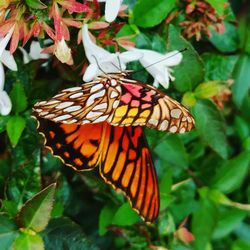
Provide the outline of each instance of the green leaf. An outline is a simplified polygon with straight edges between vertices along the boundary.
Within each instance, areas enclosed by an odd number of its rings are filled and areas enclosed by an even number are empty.
[[[248,152],[244,152],[242,153],[236,157],[225,162],[218,170],[212,182],[212,188],[216,188],[225,193],[230,193],[240,187],[243,181],[246,177],[248,172],[250,160],[250,153]]]
[[[107,227],[108,225],[112,224],[112,220],[117,209],[118,208],[113,205],[115,204],[107,204],[106,206],[102,208],[99,218],[99,233],[102,237],[107,231]]]
[[[247,215],[248,213],[245,211],[240,210],[231,208],[224,211],[220,212],[220,218],[214,232],[213,233],[213,239],[218,239],[226,237],[229,234],[238,227],[243,220]]]
[[[0,116],[0,133],[4,132],[6,129],[7,123],[9,119],[9,116]]]
[[[196,128],[200,135],[207,144],[208,145],[223,158],[227,158],[228,154],[228,146],[226,138],[225,129],[225,123],[223,118],[221,114],[214,104],[213,104],[209,101],[199,101],[195,106],[193,109],[193,113],[195,118],[196,126]]]
[[[19,83],[15,83],[12,90],[11,89],[10,95],[12,103],[12,108],[15,113],[18,113],[24,111],[27,107],[27,98],[24,89],[23,85]]]
[[[204,66],[202,61],[200,57],[196,51],[193,47],[188,41],[184,39],[173,25],[169,25],[168,42],[167,46],[169,51],[176,50],[180,50],[186,48],[188,49],[183,53],[183,59],[180,65],[174,67],[174,75],[176,79],[173,83],[178,91],[182,92],[191,91],[200,83],[204,81]]]
[[[54,196],[56,187],[56,183],[49,185],[48,187],[44,189],[25,203],[21,209],[17,217],[18,225],[19,223],[20,227],[27,228],[34,230],[35,232],[39,232],[45,229],[48,223],[50,218],[54,200]]]
[[[134,14],[134,22],[137,26],[145,28],[147,28],[155,26],[161,23],[175,6],[176,5],[175,0],[139,0],[141,1],[137,1],[137,3],[135,6],[133,14]]]
[[[17,238],[16,239],[14,243],[14,249],[17,250],[44,250],[44,243],[42,237],[38,235],[32,235],[23,233]]]
[[[249,71],[250,65],[250,56],[248,55],[242,54],[238,60],[237,64],[236,64],[234,73],[235,81],[232,88],[233,92],[233,98],[235,102],[238,106],[239,108],[242,104],[244,99],[248,94],[248,92],[250,88],[250,80],[249,82],[250,76],[250,69]]]
[[[23,117],[16,115],[18,116],[14,116],[10,117],[10,118],[7,123],[7,133],[13,147],[15,147],[17,144],[25,127],[25,119]]]
[[[199,85],[197,87],[194,92],[196,98],[204,99],[208,99],[218,94],[223,88],[223,84],[222,86],[221,81],[210,81],[208,82],[202,83]]]
[[[220,51],[224,53],[229,52],[236,52],[239,46],[239,40],[237,30],[237,26],[227,22],[224,23],[225,27],[225,32],[223,33],[219,33],[213,30],[211,30],[212,34],[211,38],[209,39],[212,44]]]
[[[201,199],[200,203],[200,207],[193,213],[192,226],[192,233],[194,234],[195,240],[194,242],[195,250],[204,250],[206,245],[208,244],[212,236],[214,229],[216,228],[217,222],[218,213],[216,205],[211,201],[205,197],[205,198]]]
[[[205,79],[206,81],[217,80],[226,81],[231,78],[232,78],[232,74],[236,63],[238,58],[238,55],[232,55],[228,56],[212,53],[205,53],[201,55],[205,65]]]
[[[169,163],[169,165],[183,169],[187,168],[188,166],[188,157],[183,143],[178,135],[167,135],[164,140],[158,143],[158,145],[154,148],[154,152],[162,159]]]
[[[128,202],[124,204],[117,210],[117,211],[114,216],[112,223],[113,224],[121,226],[127,226],[132,225],[137,222],[138,222],[139,218],[139,215],[133,210]]]
[[[2,215],[0,215],[0,234],[1,250],[7,250],[11,249],[11,244],[12,246],[13,242],[18,235],[18,229],[13,221],[9,219],[9,218]]]
[[[185,106],[187,107],[191,107],[195,105],[197,101],[197,100],[194,93],[189,91],[187,92],[183,95],[181,103]]]
[[[68,218],[59,218],[57,219],[52,219],[49,223],[49,224],[43,233],[43,238],[45,242],[45,249],[48,250],[66,249],[75,250],[85,249],[90,250],[97,250],[100,248],[97,248],[94,244],[89,241],[87,237],[83,232],[80,226],[75,223]]]
[[[206,0],[206,2],[208,2],[216,11],[219,15],[223,15],[224,13],[225,7],[225,3],[228,1],[224,0]]]
[[[248,241],[240,240],[236,240],[235,242],[234,240],[231,250],[249,250],[250,248],[250,242]]]
[[[36,9],[43,9],[47,8],[47,6],[39,0],[25,0],[26,4],[31,8]]]

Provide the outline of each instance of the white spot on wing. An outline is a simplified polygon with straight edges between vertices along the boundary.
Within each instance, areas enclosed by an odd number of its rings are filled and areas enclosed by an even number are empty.
[[[72,106],[65,109],[63,110],[66,112],[71,112],[79,110],[83,107],[79,105],[77,106]]]
[[[108,117],[108,115],[104,115],[106,116],[101,116],[94,121],[96,122],[101,122],[105,121]]]
[[[86,116],[87,119],[95,118],[93,117],[99,116],[103,114],[102,112],[94,112],[90,111]]]
[[[114,98],[118,96],[118,93],[114,91],[112,91],[110,97],[110,98]]]
[[[77,93],[76,93],[68,97],[71,99],[77,98],[83,95],[83,93],[81,92]]]
[[[164,120],[161,124],[159,128],[159,129],[163,131],[167,129],[169,124],[170,123],[166,120]]]
[[[158,121],[154,119],[150,119],[148,122],[150,125],[157,126],[158,122]]]
[[[97,105],[92,109],[95,110],[106,109],[107,107],[107,103],[102,103]]]
[[[66,115],[59,116],[53,119],[53,121],[56,121],[54,122],[65,120],[71,117],[72,116],[68,114],[64,114]]]
[[[171,115],[171,117],[179,119],[177,118],[179,118],[181,114],[181,110],[176,108],[177,109],[172,109],[170,113]]]
[[[103,89],[103,84],[97,84],[95,85],[91,88],[90,93],[92,93],[96,91],[101,89],[102,87]]]
[[[117,99],[115,102],[114,100],[113,107],[113,108],[117,108],[119,104],[119,101]]]
[[[73,104],[75,103],[73,102],[63,102],[61,103],[54,108],[59,109],[63,109],[72,105]]]
[[[117,85],[117,81],[114,79],[112,79],[111,82],[111,86],[116,86]]]
[[[177,126],[173,126],[168,130],[172,133],[173,133],[177,132]]]
[[[94,103],[95,99],[98,99],[96,98],[104,96],[105,92],[105,90],[101,90],[103,91],[100,91],[96,93],[91,95],[88,99],[86,103],[86,106],[89,106]]]

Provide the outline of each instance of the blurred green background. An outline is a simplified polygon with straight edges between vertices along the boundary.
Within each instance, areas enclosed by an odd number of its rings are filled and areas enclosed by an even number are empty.
[[[54,57],[45,68],[40,66],[44,61],[39,60],[23,65],[21,52],[14,53],[18,66],[18,72],[7,71],[5,87],[12,99],[13,107],[12,113],[7,116],[0,116],[0,195],[1,203],[0,226],[0,249],[90,249],[158,249],[185,250],[189,249],[206,250],[250,250],[250,177],[249,173],[250,159],[250,99],[249,95],[250,81],[250,10],[248,1],[209,0],[200,2],[210,4],[205,13],[199,12],[197,5],[200,1],[126,0],[129,7],[128,17],[120,18],[126,23],[115,37],[137,34],[134,40],[138,48],[151,49],[162,52],[187,48],[182,63],[174,68],[175,79],[168,90],[160,89],[189,107],[196,121],[196,129],[186,134],[172,135],[157,131],[146,129],[146,133],[157,172],[160,189],[160,216],[153,225],[146,225],[131,208],[126,199],[103,182],[97,171],[79,173],[68,168],[44,149],[41,136],[37,133],[35,120],[31,118],[31,107],[38,101],[51,97],[61,89],[81,83],[81,76],[75,73],[71,67],[56,62]],[[154,80],[144,71],[132,76],[149,84]],[[83,49],[80,45],[74,47],[75,53],[83,56],[74,58],[76,62],[84,58]],[[141,67],[138,63],[132,63],[129,68],[137,70]],[[199,28],[191,28],[194,23],[205,24]],[[53,185],[38,194],[40,190],[55,182],[58,186]]]

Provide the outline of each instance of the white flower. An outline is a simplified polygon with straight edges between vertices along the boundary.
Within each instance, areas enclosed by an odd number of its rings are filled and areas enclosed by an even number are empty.
[[[119,12],[120,6],[121,8],[122,2],[124,0],[98,0],[98,2],[106,2],[105,7],[105,20],[108,22],[113,22],[116,18]]]
[[[147,71],[154,77],[154,81],[153,86],[158,87],[160,83],[164,88],[168,88],[169,86],[169,80],[174,81],[175,79],[172,74],[173,70],[169,67],[179,65],[182,59],[182,55],[180,51],[173,51],[165,54],[165,55],[155,51],[149,50],[140,49],[132,48],[127,48],[131,51],[142,53],[143,55],[139,60],[140,62]]]
[[[97,76],[107,73],[112,73],[124,71],[126,68],[126,63],[131,61],[138,60],[143,54],[133,51],[129,51],[121,53],[111,53],[93,43],[90,38],[88,31],[88,27],[86,23],[82,29],[82,38],[86,56],[90,64],[86,70],[85,75],[84,73],[83,80],[86,82],[93,80]]]
[[[0,38],[0,114],[3,115],[7,115],[10,113],[12,106],[11,101],[8,95],[4,89],[5,76],[4,71],[3,64],[9,68],[10,69],[15,71],[17,70],[17,66],[13,56],[11,55],[9,51],[5,50],[6,47],[10,39],[14,29],[14,27],[11,28],[11,29],[4,38]]]
[[[39,42],[37,41],[32,41],[31,45],[30,46],[30,51],[28,54],[26,50],[21,47],[19,47],[19,48],[23,54],[23,60],[24,64],[26,64],[33,60],[43,59],[47,59],[51,56],[48,54],[42,53],[42,49]],[[45,40],[46,43],[51,40],[47,39],[49,40]]]
[[[63,37],[58,43],[57,41],[56,47],[54,52],[56,56],[58,59],[59,60],[63,63],[72,64],[73,62],[71,52],[71,50],[66,43]]]

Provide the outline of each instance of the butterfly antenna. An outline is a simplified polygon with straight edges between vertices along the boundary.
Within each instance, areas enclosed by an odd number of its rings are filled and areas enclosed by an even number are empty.
[[[185,51],[189,49],[185,48],[181,50],[180,50],[174,54],[165,58],[162,59],[158,61],[151,64],[150,64],[142,69],[134,72],[132,73],[137,73],[143,71],[143,70],[148,68],[154,65],[164,61],[175,56],[180,53],[184,52]]]
[[[91,56],[94,58],[99,69],[104,75],[108,75],[107,74],[101,67],[97,59],[94,55]]]
[[[119,55],[117,55],[117,57],[119,65],[120,71],[122,72],[121,60],[120,59]]]

